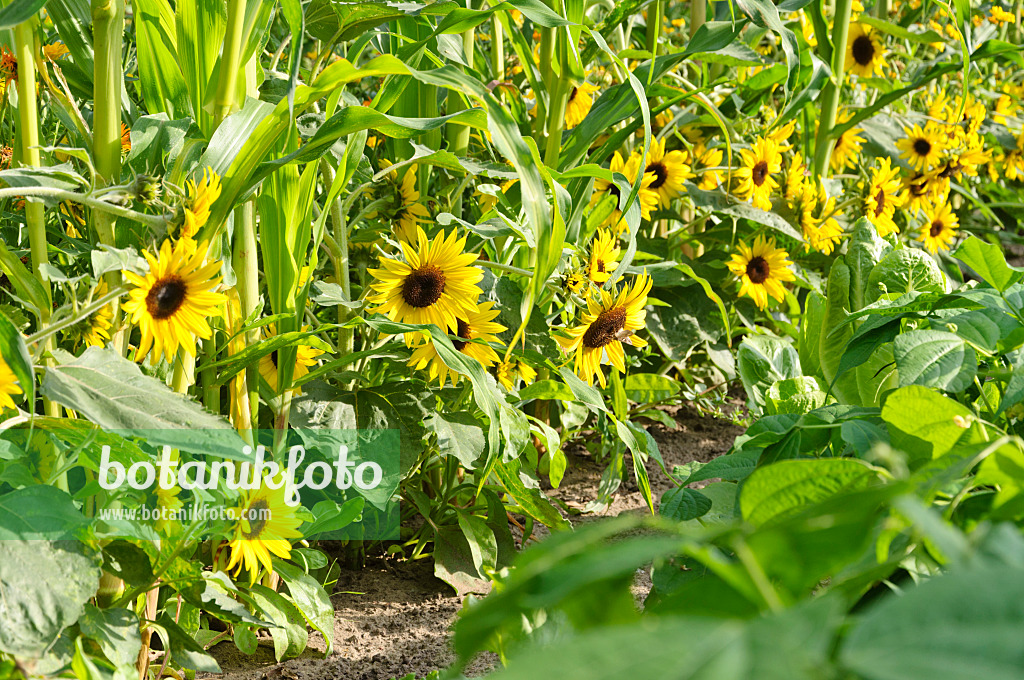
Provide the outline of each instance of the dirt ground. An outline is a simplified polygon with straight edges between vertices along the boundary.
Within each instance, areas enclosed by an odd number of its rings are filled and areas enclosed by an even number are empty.
[[[453,663],[449,631],[463,602],[446,583],[435,578],[430,560],[413,563],[371,559],[361,571],[343,571],[332,597],[335,607],[335,650],[330,658],[320,658],[325,645],[319,634],[311,633],[309,649],[300,657],[277,664],[271,648],[262,645],[252,657],[246,656],[229,643],[222,643],[211,650],[223,669],[223,680],[389,680],[413,674],[417,679]],[[667,468],[693,461],[705,462],[725,453],[743,429],[727,421],[703,415],[687,405],[670,411],[677,423],[675,430],[656,423],[647,427],[657,442]],[[591,460],[582,447],[567,452],[569,464],[560,488],[546,493],[581,511],[595,497],[603,466]],[[616,492],[611,506],[601,512],[572,516],[573,523],[630,512],[647,512],[645,502],[631,477]],[[673,485],[653,463],[648,467],[654,502]],[[470,676],[484,675],[496,665],[496,656],[481,655],[467,671]],[[640,603],[650,588],[649,574],[638,571],[633,593]]]

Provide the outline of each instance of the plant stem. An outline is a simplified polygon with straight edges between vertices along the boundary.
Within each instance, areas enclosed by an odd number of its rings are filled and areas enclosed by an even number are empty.
[[[706,23],[708,4],[712,0],[692,0],[691,5],[691,15],[689,31],[691,39],[698,29]]]
[[[246,7],[246,0],[227,0],[227,20],[221,54],[219,79],[214,106],[214,119],[215,129],[229,115],[237,109],[237,91],[241,57]]]
[[[37,19],[33,18],[14,27],[15,52],[18,64],[18,130],[21,143],[20,155],[25,166],[40,167],[38,104],[36,94],[37,87],[35,53],[35,28]],[[41,329],[48,326],[52,311],[50,306],[51,294],[49,282],[44,275],[42,266],[48,263],[48,245],[45,228],[45,210],[42,202],[26,200],[25,209],[33,272],[46,294],[46,305],[39,310],[39,324]],[[60,417],[60,405],[43,398],[44,414],[53,417]],[[47,339],[44,344],[45,363],[49,368],[55,364],[49,353],[53,348],[52,339]],[[62,488],[67,489],[66,475],[62,475]]]
[[[342,199],[338,195],[330,206],[332,234],[325,234],[324,242],[330,252],[337,282],[342,288],[343,297],[346,302],[351,301],[351,289],[348,244],[348,229],[342,204]],[[354,329],[342,327],[339,331],[338,344],[338,354],[342,356],[353,352],[353,335]],[[321,158],[321,169],[326,187],[334,186],[334,172],[326,158]],[[350,309],[339,304],[338,313],[338,324],[346,324],[351,314]]]
[[[56,188],[39,186],[27,187],[9,187],[0,189],[0,199],[28,197],[49,197],[61,201],[69,201],[81,204],[100,212],[133,220],[146,225],[159,232],[167,228],[167,217],[145,214],[115,205],[94,197]],[[116,285],[121,285],[119,279]]]
[[[840,95],[845,76],[845,61],[852,4],[852,0],[836,0],[836,9],[832,37],[833,49],[831,57],[832,77],[823,90],[821,115],[815,143],[814,174],[815,179],[824,178],[827,174],[830,157],[833,145],[832,133],[836,120]]]
[[[446,133],[448,144],[448,150],[456,156],[465,156],[468,150],[470,138],[470,129],[467,125],[449,122],[446,126]],[[463,49],[469,69],[473,68],[475,41],[475,29],[471,28],[462,34]],[[449,89],[447,96],[447,109],[446,113],[450,115],[468,108],[466,104],[455,90]],[[462,194],[460,190],[454,198],[450,207],[453,214],[462,220],[463,214],[463,205]],[[472,9],[472,1],[466,0],[467,8]]]
[[[491,50],[493,77],[496,81],[500,82],[504,80],[504,43],[503,26],[500,20],[496,15],[492,15],[492,33]]]
[[[647,12],[646,39],[646,48],[653,56],[657,57],[658,43],[661,30],[663,11],[663,4],[664,0],[656,0],[649,8]],[[692,7],[703,4],[702,0],[694,0]]]

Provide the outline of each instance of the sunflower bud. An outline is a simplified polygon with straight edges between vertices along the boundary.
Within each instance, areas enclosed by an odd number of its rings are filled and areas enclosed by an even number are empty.
[[[144,174],[140,174],[136,176],[130,188],[130,192],[134,199],[148,205],[153,203],[158,199],[161,192],[162,185],[159,177],[155,177]]]

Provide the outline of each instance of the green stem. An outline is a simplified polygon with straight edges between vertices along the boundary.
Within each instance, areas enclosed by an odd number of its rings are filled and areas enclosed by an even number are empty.
[[[166,231],[167,223],[167,217],[146,214],[131,210],[90,196],[51,187],[11,187],[0,189],[0,200],[8,198],[33,197],[49,197],[61,201],[69,201],[82,204],[100,213],[127,218],[145,225],[159,232]],[[116,285],[120,285],[119,279]]]
[[[689,31],[691,39],[699,28],[706,23],[706,19],[709,0],[692,0],[691,5],[691,17]]]
[[[246,8],[246,0],[227,0],[227,20],[220,62],[219,80],[214,105],[214,122],[216,128],[229,115],[235,111],[237,106],[237,91],[241,57]]]
[[[233,252],[233,264],[236,275],[236,284],[239,297],[242,320],[249,319],[259,306],[258,251],[256,239],[256,222],[255,205],[253,201],[249,201],[239,206],[235,211],[235,222]],[[252,419],[252,429],[256,429],[256,417],[258,413],[259,400],[258,385],[259,377],[258,366],[254,364],[246,368],[246,389],[250,415]],[[251,346],[259,341],[258,330],[249,330],[245,338],[246,346]]]
[[[646,50],[656,57],[661,29],[663,12],[663,4],[664,0],[656,0],[649,8],[647,14],[646,39]],[[693,7],[704,4],[701,0],[694,0]]]
[[[561,78],[556,78],[549,90],[549,100],[547,130],[547,137],[544,161],[547,166],[557,169],[561,149],[562,135],[565,119],[565,110],[569,93],[566,87],[567,83]]]
[[[496,15],[492,15],[492,32],[491,51],[493,75],[494,79],[500,82],[504,80],[504,66],[505,62],[504,55],[504,41],[503,26],[500,20]]]
[[[334,266],[336,282],[342,287],[344,301],[351,301],[351,289],[348,244],[348,229],[342,204],[341,196],[335,198],[330,207],[332,234],[325,234],[325,243],[331,254],[331,259]],[[354,329],[342,327],[339,331],[338,344],[338,351],[341,356],[353,352],[353,335]],[[324,177],[325,186],[334,186],[334,172],[326,158],[321,158],[321,171]],[[338,324],[345,324],[350,316],[349,308],[339,304],[338,313]]]
[[[446,127],[446,133],[449,151],[457,156],[467,156],[470,138],[470,128],[466,124],[448,123]],[[475,41],[475,28],[470,28],[462,34],[463,49],[469,69],[473,68]],[[468,108],[458,92],[449,88],[447,98],[448,103],[446,113],[450,115]],[[460,190],[455,197],[451,205],[451,213],[462,219],[463,215],[463,205],[462,194]],[[471,0],[466,1],[467,8],[472,9]]]
[[[832,77],[825,87],[822,97],[822,109],[815,143],[814,174],[816,179],[827,176],[830,155],[834,141],[832,133],[836,122],[838,107],[842,86],[845,79],[845,61],[852,4],[852,0],[836,0],[836,9],[832,37],[833,50],[831,55]]]

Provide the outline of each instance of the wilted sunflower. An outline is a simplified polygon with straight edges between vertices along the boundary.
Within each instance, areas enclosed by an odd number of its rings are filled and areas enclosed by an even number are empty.
[[[374,292],[367,297],[367,301],[379,305],[369,311],[387,315],[392,321],[414,324],[435,324],[445,331],[457,329],[457,319],[475,312],[481,289],[476,285],[483,277],[482,269],[472,266],[477,259],[477,253],[463,253],[467,237],[458,238],[454,228],[447,238],[443,229],[431,243],[422,228],[416,225],[418,246],[405,242],[400,243],[405,260],[381,259],[382,268],[368,270],[377,280],[370,286]]]
[[[590,202],[591,209],[607,196],[614,197],[614,207],[603,223],[604,226],[611,226],[615,235],[622,233],[628,226],[619,208],[620,196],[618,185],[602,178],[595,178],[594,189]],[[641,188],[636,199],[639,204],[642,218],[649,220],[653,211],[657,209],[659,202],[659,196],[649,188],[654,179],[653,174],[647,173],[641,178]],[[609,170],[623,174],[631,184],[635,183],[639,167],[638,158],[634,156],[625,162],[620,153],[616,150],[610,163]]]
[[[513,357],[508,361],[501,361],[498,365],[496,371],[497,378],[500,384],[508,390],[515,390],[516,383],[521,380],[524,385],[529,385],[533,383],[537,376],[537,372],[522,360]]]
[[[923,129],[918,125],[914,125],[910,128],[904,128],[906,136],[896,142],[896,146],[901,152],[901,157],[907,160],[916,171],[927,172],[939,161],[945,148],[945,136],[935,123],[929,121]]]
[[[110,331],[113,319],[113,310],[111,305],[105,305],[67,330],[68,334],[73,340],[76,348],[82,344],[87,346],[104,347],[110,339]],[[107,294],[108,289],[105,281],[100,281],[93,291],[91,299],[96,300],[101,298]]]
[[[652,142],[648,153],[645,174],[653,174],[654,178],[647,187],[659,196],[660,205],[667,208],[670,204],[671,200],[683,192],[683,181],[692,176],[690,169],[686,162],[686,154],[681,150],[665,151],[665,139]],[[636,161],[639,163],[639,154]]]
[[[565,113],[565,129],[570,130],[580,124],[589,113],[594,103],[593,94],[598,91],[598,87],[585,82],[576,87],[574,87],[566,104]]]
[[[588,269],[588,275],[590,280],[599,285],[606,282],[617,265],[620,253],[620,249],[617,244],[617,238],[606,230],[599,228],[592,243]]]
[[[740,149],[742,165],[732,174],[737,183],[736,194],[746,200],[751,200],[754,206],[763,210],[771,210],[771,193],[779,186],[773,176],[781,171],[781,157],[775,143],[770,139],[758,137],[750,149]]]
[[[127,280],[136,287],[129,293],[129,301],[124,304],[124,310],[133,323],[140,326],[141,340],[137,354],[137,361],[142,361],[152,348],[155,361],[162,356],[172,363],[180,347],[189,355],[195,356],[195,336],[206,340],[213,334],[206,317],[221,315],[219,307],[227,300],[224,294],[213,291],[220,283],[219,271],[222,263],[215,261],[204,264],[208,249],[207,243],[198,245],[190,239],[181,239],[172,247],[170,240],[165,240],[157,258],[144,250],[150,269],[145,278],[129,271],[122,272]]]
[[[188,206],[185,210],[185,221],[182,227],[180,238],[193,238],[209,219],[212,205],[219,197],[222,190],[220,176],[208,166],[204,171],[202,180],[197,184],[192,180],[187,180],[188,200]]]
[[[775,248],[775,238],[767,239],[763,236],[757,236],[752,248],[741,242],[737,246],[738,252],[731,255],[732,260],[726,264],[731,272],[741,279],[740,296],[749,295],[761,310],[765,309],[769,295],[779,301],[785,300],[786,291],[782,282],[795,281],[795,274],[788,268],[793,264],[788,259],[788,252]]]
[[[416,230],[419,225],[430,220],[430,213],[426,206],[420,203],[420,194],[416,188],[418,167],[415,163],[407,167],[399,183],[397,170],[391,170],[388,174],[388,179],[396,186],[395,205],[390,213],[393,224],[393,231],[396,238],[401,241],[412,242],[416,237]],[[388,160],[383,158],[380,162],[383,169],[394,165]],[[370,217],[376,217],[375,213]]]
[[[858,22],[851,22],[848,34],[847,50],[844,69],[847,71],[862,77],[871,77],[877,73],[881,75],[885,65],[884,48],[878,33],[874,28]]]
[[[0,354],[0,410],[7,408],[15,408],[15,404],[11,395],[17,395],[22,393],[22,389],[18,384],[18,380],[2,356]]]
[[[4,45],[0,50],[0,95],[5,93],[10,82],[17,82],[18,74],[18,62],[17,58],[13,52]]]
[[[296,347],[296,361],[292,375],[292,380],[298,380],[309,373],[309,369],[319,363],[319,358],[325,352],[317,348],[299,341]],[[278,350],[274,351],[260,359],[259,370],[261,375],[274,393],[278,393]],[[276,326],[272,325],[267,327],[265,335],[272,337],[277,335]],[[292,389],[293,394],[301,395],[303,393],[300,386]],[[308,331],[309,327],[302,328],[303,332]]]
[[[959,224],[958,218],[952,211],[948,202],[929,211],[925,211],[925,220],[920,232],[920,238],[926,249],[934,254],[939,250],[949,250],[957,234]]]
[[[899,168],[891,167],[891,162],[889,158],[883,158],[878,161],[878,167],[873,170],[871,178],[863,204],[864,213],[868,220],[875,226],[879,236],[884,237],[891,233],[898,233],[899,229],[894,220],[895,210],[903,206],[905,199],[902,192],[902,185],[899,178]]]
[[[286,560],[290,555],[292,547],[290,539],[302,538],[298,528],[302,522],[296,515],[295,508],[285,502],[286,485],[281,484],[279,489],[271,489],[265,480],[259,489],[245,492],[236,511],[238,520],[229,543],[230,559],[225,569],[229,570],[237,565],[236,576],[243,568],[250,573],[250,584],[255,582],[262,568],[269,573],[273,571],[271,554]]]
[[[501,343],[496,334],[506,331],[506,327],[493,321],[499,314],[499,310],[493,308],[494,301],[484,301],[463,317],[457,319],[456,335],[465,341],[452,340],[453,345],[457,351],[474,359],[487,369],[499,361],[499,357],[490,345],[468,341],[479,340],[485,343]],[[458,385],[460,373],[447,365],[438,354],[433,342],[429,338],[414,350],[407,364],[418,370],[427,369],[429,382],[437,379],[440,386],[444,387],[449,375],[453,386]]]
[[[864,140],[860,135],[862,128],[858,127],[852,127],[841,134],[836,141],[830,159],[831,170],[838,173],[855,164],[857,157],[860,153]],[[853,115],[844,109],[838,116],[838,123],[845,124]]]
[[[13,148],[3,144],[0,148],[0,170],[10,168],[13,160]]]
[[[600,290],[598,294],[588,299],[588,309],[583,313],[579,325],[565,330],[567,335],[558,338],[558,342],[566,353],[574,356],[574,370],[577,376],[592,385],[595,373],[601,386],[606,386],[606,379],[601,365],[607,361],[621,373],[625,373],[623,342],[638,348],[646,346],[647,342],[635,334],[645,327],[647,298],[653,280],[645,272],[635,279],[631,286],[627,285],[617,295],[612,291]]]

